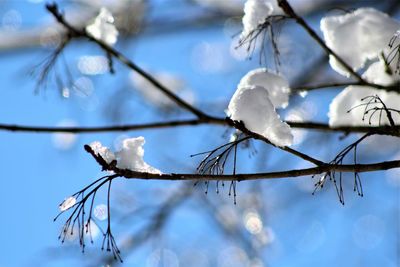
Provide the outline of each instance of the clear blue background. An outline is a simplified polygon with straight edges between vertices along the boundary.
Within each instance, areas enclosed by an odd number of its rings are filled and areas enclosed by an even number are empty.
[[[204,190],[199,186],[192,197],[174,212],[161,234],[133,252],[121,251],[127,266],[175,266],[174,256],[178,259],[180,266],[245,266],[246,262],[241,253],[249,259],[259,258],[267,266],[399,266],[399,185],[399,171],[362,174],[365,195],[362,199],[352,193],[352,176],[348,176],[345,184],[346,204],[341,206],[331,183],[315,195],[311,194],[314,181],[310,177],[240,183],[238,187],[238,205],[234,205],[226,190],[217,195],[212,184],[207,198],[220,212],[227,212],[230,221],[238,216],[238,231],[230,234],[222,232],[214,215],[202,200]],[[98,140],[111,147],[119,135],[146,137],[145,160],[165,172],[193,172],[200,158],[192,158],[188,155],[213,148],[227,141],[226,129],[218,126],[199,126],[123,133],[80,134],[70,149],[65,150],[55,147],[52,134],[0,132],[1,169],[0,202],[0,267],[27,266],[64,266],[93,264],[103,255],[99,248],[100,239],[82,255],[76,242],[61,245],[57,238],[63,221],[52,222],[61,201],[101,175],[99,167],[83,149],[83,145]],[[65,100],[53,84],[35,94],[35,78],[28,76],[29,71],[51,51],[38,47],[25,49],[0,51],[0,123],[20,124],[38,126],[54,126],[66,119],[75,121],[78,126],[95,126],[159,121],[174,118],[191,118],[185,112],[177,111],[167,114],[146,104],[129,82],[129,70],[116,62],[116,75],[87,76],[94,84],[94,93],[88,97],[81,97],[72,92],[71,97]],[[194,90],[198,105],[210,113],[223,116],[223,111],[239,80],[246,72],[258,66],[257,56],[251,61],[236,61],[229,53],[232,33],[241,28],[227,29],[228,23],[211,26],[156,34],[148,33],[138,37],[119,41],[116,47],[135,62],[153,71],[165,71],[178,75]],[[120,179],[113,187],[114,233],[120,242],[144,223],[147,215],[156,210],[159,203],[178,187],[178,182],[126,181]],[[282,72],[294,79],[321,50],[290,23],[283,31],[282,38],[287,40],[283,55]],[[297,159],[255,142],[257,154],[249,157],[249,149],[242,149],[238,167],[241,172],[270,171],[305,167]],[[327,161],[331,159],[355,137],[351,136],[339,141],[340,134],[324,135],[312,131],[295,148]],[[329,102],[339,92],[338,88],[309,93],[305,98],[294,96],[288,109],[311,115],[307,119],[326,122]],[[43,2],[1,1],[0,6],[0,19],[12,9],[21,15],[21,24],[17,24],[16,31],[28,29],[52,20],[45,10]],[[399,139],[375,137],[359,149],[360,161],[369,162],[399,158]],[[254,250],[246,248],[244,240],[256,244],[255,238],[243,226],[243,216],[248,210],[259,214],[268,233],[269,242]],[[93,44],[77,41],[67,47],[64,56],[75,78],[83,76],[76,67],[79,57],[86,55],[103,55]],[[191,14],[193,7],[176,0],[154,2],[155,10],[149,19],[170,15]],[[158,249],[164,249],[163,265],[152,265],[151,258]],[[234,265],[224,265],[224,258],[237,256]],[[316,29],[322,13],[310,18]],[[337,80],[335,74],[327,70],[321,74]],[[98,198],[99,203],[105,203],[105,196],[103,191]],[[234,234],[245,236],[238,241]],[[258,255],[249,255],[249,251],[257,251]],[[8,38],[4,31],[0,38]],[[143,214],[137,210],[145,206]],[[199,67],[200,61],[207,69]]]

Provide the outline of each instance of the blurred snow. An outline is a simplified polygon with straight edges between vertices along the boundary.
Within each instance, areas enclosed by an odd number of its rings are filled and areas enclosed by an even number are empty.
[[[111,46],[117,42],[118,31],[114,25],[114,18],[110,12],[106,8],[102,7],[98,15],[91,24],[89,24],[86,28],[87,33],[94,37],[95,39],[100,40],[105,43]]]
[[[375,126],[384,125],[390,125],[385,110],[380,117],[380,111],[375,112],[373,108],[382,108],[382,105],[378,102],[369,102],[367,113],[365,104],[369,101],[363,100],[365,97],[374,96],[378,96],[386,106],[385,107],[399,110],[400,94],[395,92],[388,92],[386,91],[364,86],[348,86],[333,99],[329,107],[329,111],[328,115],[329,119],[329,123],[331,126],[354,125],[371,125]],[[384,64],[381,60],[372,64],[363,75],[363,78],[369,81],[384,85],[389,85],[394,83],[400,81],[400,76],[396,74],[390,75],[386,73]],[[400,115],[395,112],[390,112],[396,125],[400,123]]]
[[[350,66],[356,71],[363,67],[367,60],[371,60],[377,58],[387,47],[392,36],[400,27],[400,23],[390,17],[386,14],[372,8],[360,8],[351,13],[343,15],[325,17],[321,21],[320,27],[323,33],[327,45],[334,51]],[[330,63],[332,68],[339,73],[345,76],[349,77],[350,75],[344,67],[332,56],[330,56]]]
[[[54,133],[56,134],[52,134],[52,142],[55,148],[59,149],[60,150],[68,150],[72,148],[75,144],[77,139],[77,135],[72,133]],[[69,119],[65,119],[61,121],[55,126],[62,127],[76,127],[77,123],[73,120]]]
[[[245,38],[255,30],[257,29],[258,25],[263,23],[267,17],[273,13],[273,6],[272,1],[264,0],[247,0],[244,6],[244,15],[242,20],[243,26],[243,30],[241,34],[241,39]]]

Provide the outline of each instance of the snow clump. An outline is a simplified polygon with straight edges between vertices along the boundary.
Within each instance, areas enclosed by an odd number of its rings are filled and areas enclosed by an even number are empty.
[[[100,156],[109,164],[114,160],[118,161],[116,167],[122,169],[126,169],[139,172],[145,172],[149,173],[162,174],[159,170],[147,164],[143,159],[144,155],[144,151],[143,146],[145,143],[145,138],[141,136],[134,138],[127,138],[122,141],[120,150],[115,152],[110,151],[107,147],[101,145],[101,143],[97,141],[94,142],[89,145],[93,150],[97,154]]]
[[[372,8],[359,8],[353,12],[343,15],[325,17],[321,20],[320,27],[323,33],[327,46],[335,52],[355,71],[362,69],[367,61],[375,59],[388,48],[388,44],[392,36],[400,27],[400,22],[391,18],[386,14]],[[333,69],[340,74],[349,77],[350,75],[346,69],[337,61],[335,57],[330,56],[330,64]]]
[[[98,15],[91,24],[86,26],[86,32],[90,35],[96,39],[101,41],[111,46],[117,42],[117,38],[119,33],[114,24],[114,18],[110,12],[106,8],[102,7]]]
[[[230,101],[227,112],[231,119],[237,121],[242,121],[247,129],[255,133],[262,135],[275,145],[281,147],[293,145],[293,135],[290,126],[281,120],[274,107],[286,107],[288,96],[290,89],[286,80],[282,77],[266,69],[257,69],[250,72],[244,76],[239,84],[237,89]]]

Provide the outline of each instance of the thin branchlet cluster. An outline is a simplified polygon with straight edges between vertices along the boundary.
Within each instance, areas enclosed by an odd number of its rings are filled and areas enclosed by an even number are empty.
[[[73,87],[73,80],[71,72],[65,59],[63,53],[72,38],[67,36],[56,47],[43,61],[38,64],[34,66],[30,73],[33,76],[37,78],[37,82],[35,91],[37,92],[41,88],[47,88],[47,85],[54,80],[55,84],[61,93],[65,87]],[[63,78],[63,75],[59,73],[65,73],[66,78]],[[59,67],[60,71],[57,71]],[[58,59],[61,58],[61,60]]]
[[[353,107],[347,111],[348,113],[358,108],[364,108],[363,114],[362,121],[368,120],[369,125],[372,125],[372,120],[378,116],[379,126],[382,122],[383,116],[386,116],[389,122],[391,127],[396,127],[395,123],[392,116],[392,113],[396,113],[400,115],[400,111],[392,108],[388,108],[386,105],[378,95],[374,95],[372,96],[367,96],[361,99],[362,103]],[[313,195],[317,189],[322,189],[327,179],[331,180],[334,184],[340,201],[344,205],[344,198],[342,178],[342,174],[340,171],[337,179],[337,174],[334,170],[329,172],[325,173],[319,177],[319,180],[315,184],[315,189]],[[342,165],[345,158],[352,150],[353,152],[353,163],[357,165],[357,147],[363,140],[372,135],[372,133],[366,133],[360,138],[356,141],[348,146],[339,153],[329,164],[336,165]],[[354,186],[353,191],[358,193],[359,196],[363,196],[363,190],[360,176],[358,172],[354,172]]]
[[[60,215],[68,211],[71,213],[63,225],[59,238],[62,243],[70,236],[74,236],[77,231],[79,239],[79,243],[82,249],[83,253],[86,245],[86,238],[89,237],[91,243],[93,243],[91,224],[95,222],[103,235],[102,250],[106,249],[107,251],[112,252],[114,259],[122,262],[122,259],[120,255],[120,251],[118,248],[112,233],[111,227],[110,200],[111,184],[113,179],[117,177],[117,175],[107,175],[98,179],[81,190],[72,195],[72,197],[78,200],[74,205],[63,211],[55,217],[54,221],[58,219]],[[108,183],[107,203],[108,201],[107,209],[108,217],[107,226],[107,230],[103,231],[99,225],[95,221],[92,215],[93,213],[93,207],[97,192],[101,187]],[[89,211],[87,216],[87,211]]]
[[[372,120],[378,116],[379,125],[381,125],[384,114],[389,122],[391,127],[396,127],[392,114],[393,113],[400,115],[400,110],[395,109],[387,107],[386,105],[378,95],[374,95],[372,96],[367,96],[361,99],[361,104],[355,106],[346,112],[350,113],[352,111],[357,108],[364,108],[363,114],[362,121],[368,120],[368,124],[370,125],[372,124]]]
[[[247,35],[240,38],[237,48],[245,46],[248,54],[248,57],[250,60],[254,52],[257,47],[257,40],[261,41],[260,48],[260,54],[259,61],[260,65],[266,62],[267,59],[266,46],[267,39],[269,38],[273,52],[274,58],[274,62],[276,67],[280,66],[280,53],[278,47],[277,40],[279,33],[279,24],[289,17],[281,15],[273,15],[268,17],[267,17],[263,23],[258,24],[257,28],[248,33]]]
[[[202,155],[206,155],[197,168],[197,172],[203,174],[217,175],[221,175],[225,173],[225,167],[228,160],[233,152],[233,168],[232,172],[234,176],[236,173],[237,153],[237,149],[239,144],[244,144],[248,146],[247,142],[250,140],[250,137],[235,133],[234,136],[234,140],[209,151],[203,152],[196,154],[190,156],[192,157]],[[231,181],[229,188],[229,196],[233,195],[234,199],[234,203],[236,204],[236,185],[237,181]],[[216,181],[216,191],[218,194],[220,190],[219,187],[220,185],[225,186],[224,181]],[[205,181],[204,183],[206,188],[205,193],[207,194],[208,192],[210,181]],[[197,185],[198,181],[194,184]]]
[[[392,74],[392,71],[390,67],[391,63],[393,62],[395,63],[394,68],[395,66],[395,73],[400,74],[400,30],[398,30],[392,37],[390,40],[388,45],[391,50],[388,55],[384,58],[386,64],[386,70],[388,74]]]
[[[85,31],[75,31],[68,30],[66,34],[63,36],[61,41],[49,55],[41,62],[32,68],[34,69],[29,73],[33,76],[37,77],[37,83],[35,91],[37,92],[40,88],[47,88],[47,85],[54,80],[54,82],[61,93],[63,93],[64,88],[72,88],[78,91],[83,92],[83,91],[74,81],[73,76],[63,55],[65,50],[68,45],[72,40],[77,38],[86,37]],[[109,52],[105,51],[105,53],[108,63],[109,72],[114,75],[115,71],[112,55]],[[52,4],[47,4],[46,6],[49,11],[53,12],[59,16],[63,18],[63,14],[58,9],[58,5],[54,3]],[[58,66],[62,70],[60,71],[57,70]],[[60,73],[65,73],[65,75],[61,75]],[[61,58],[61,63],[59,59],[59,58]],[[64,79],[63,76],[67,76]]]
[[[343,173],[341,172],[337,173],[334,169],[321,175],[318,180],[315,184],[315,188],[313,194],[319,189],[322,189],[327,179],[333,182],[339,199],[340,203],[344,205],[344,201],[343,178]],[[342,150],[329,164],[334,165],[342,165],[344,160],[349,153],[353,150],[353,160],[354,164],[358,164],[357,157],[357,146],[365,139],[371,135],[370,133],[366,133],[359,139]],[[363,189],[360,176],[358,172],[354,172],[354,184],[353,191],[357,192],[358,196],[363,196]],[[316,176],[312,176],[313,178]]]
[[[107,220],[108,218],[107,225],[107,229],[103,236],[102,246],[101,248],[102,250],[106,249],[106,251],[111,252],[112,252],[113,258],[116,260],[120,260],[118,261],[123,262],[122,257],[121,259],[120,251],[117,245],[111,229],[110,208],[110,196],[112,179],[108,181],[107,205],[107,209],[108,215]]]

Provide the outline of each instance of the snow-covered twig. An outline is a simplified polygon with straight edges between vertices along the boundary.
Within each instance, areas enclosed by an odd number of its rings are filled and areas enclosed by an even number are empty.
[[[112,171],[116,174],[112,175],[129,179],[160,180],[180,180],[178,181],[189,180],[195,181],[197,180],[230,181],[234,180],[237,181],[258,180],[284,178],[293,178],[301,176],[316,175],[331,171],[342,172],[352,172],[350,173],[359,172],[369,172],[392,169],[400,167],[400,160],[386,161],[376,163],[364,164],[353,164],[333,165],[324,163],[320,166],[311,168],[295,169],[284,171],[260,173],[238,174],[233,175],[197,174],[173,173],[163,173],[159,174],[157,173],[139,172],[126,169],[119,169],[113,163],[108,164],[104,159],[93,151],[87,144],[85,148],[88,153],[92,155],[101,166],[103,170]]]
[[[398,91],[398,85],[392,86],[387,86],[371,83],[363,78],[362,76],[355,71],[353,69],[349,64],[344,61],[342,57],[340,57],[337,53],[327,46],[327,45],[322,39],[311,27],[303,18],[294,11],[292,7],[287,0],[278,0],[279,5],[285,13],[287,15],[295,20],[299,25],[305,29],[305,30],[327,54],[334,57],[352,76],[358,80],[358,85],[368,86],[380,89],[387,89],[395,91]]]

